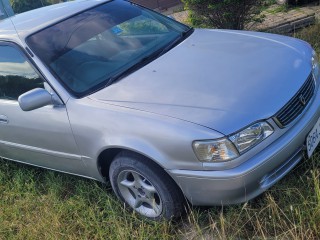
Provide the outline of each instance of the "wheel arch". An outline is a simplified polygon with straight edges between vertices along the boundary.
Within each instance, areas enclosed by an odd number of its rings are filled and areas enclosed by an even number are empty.
[[[146,161],[151,161],[147,164],[151,164],[156,166],[160,169],[161,169],[174,181],[170,175],[166,172],[165,168],[154,159],[151,157],[141,152],[134,149],[127,148],[123,147],[115,146],[114,147],[110,147],[103,150],[102,150],[98,156],[97,162],[97,166],[100,174],[105,180],[108,180],[109,176],[109,169],[112,162],[115,158],[116,156],[122,152],[126,152],[126,153],[134,155],[143,157]]]

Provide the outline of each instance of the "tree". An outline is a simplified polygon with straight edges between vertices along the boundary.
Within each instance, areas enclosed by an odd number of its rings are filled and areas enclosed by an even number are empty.
[[[245,25],[248,23],[261,20],[261,17],[258,15],[261,11],[262,0],[183,0],[187,9],[190,11],[190,20],[192,24],[196,26],[213,27],[223,29],[244,29]]]
[[[20,13],[34,9],[49,5],[62,2],[64,2],[67,0],[10,0],[10,2],[15,13]]]
[[[48,5],[47,1],[45,0],[10,0],[12,7],[15,13],[20,13],[34,9]]]

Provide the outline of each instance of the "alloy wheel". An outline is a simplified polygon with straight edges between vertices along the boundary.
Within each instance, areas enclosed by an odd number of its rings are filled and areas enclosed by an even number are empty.
[[[126,203],[130,206],[136,211],[142,215],[151,218],[155,218],[161,215],[163,209],[162,202],[159,194],[157,190],[149,180],[138,172],[131,170],[123,170],[118,176],[117,182],[120,192]]]

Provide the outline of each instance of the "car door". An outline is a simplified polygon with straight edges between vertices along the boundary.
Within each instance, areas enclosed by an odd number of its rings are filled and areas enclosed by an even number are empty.
[[[49,86],[43,79],[39,73],[19,47],[10,43],[0,43],[0,155],[5,158],[58,170],[77,174],[86,175],[83,169],[85,169],[71,129],[65,105],[61,104],[57,106],[51,105],[27,112],[22,111],[18,102],[18,97],[22,94],[34,88],[48,88]]]

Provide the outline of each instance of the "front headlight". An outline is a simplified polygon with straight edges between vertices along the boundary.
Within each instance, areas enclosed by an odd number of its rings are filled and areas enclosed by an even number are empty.
[[[224,138],[222,139],[207,141],[196,141],[193,143],[193,147],[198,159],[203,162],[215,162],[228,161],[233,159],[239,156],[239,154],[237,150],[233,144],[232,144],[228,139]]]
[[[317,55],[315,51],[313,51],[313,55],[311,60],[312,64],[312,69],[313,75],[316,80],[318,80],[319,76],[319,63]]]
[[[242,153],[247,150],[251,148],[265,139],[272,134],[274,130],[273,129],[267,122],[260,122],[254,124],[247,128],[231,136],[230,135],[230,139],[234,144],[240,153]]]
[[[195,141],[193,144],[193,148],[196,155],[199,160],[203,162],[218,162],[229,161],[234,159],[240,156],[240,154],[251,148],[259,143],[265,139],[269,136],[274,132],[273,128],[266,122],[260,122],[254,124],[247,128],[229,137],[229,139],[225,138],[215,140],[201,141]]]

